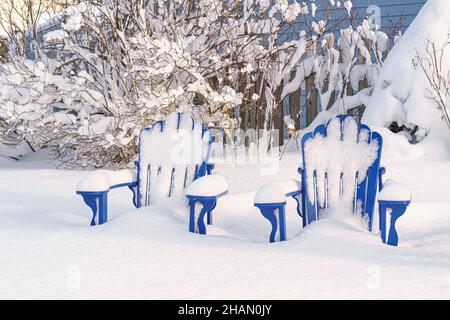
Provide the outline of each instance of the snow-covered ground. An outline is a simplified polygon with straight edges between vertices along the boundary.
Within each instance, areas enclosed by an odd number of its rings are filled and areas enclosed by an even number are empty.
[[[228,178],[231,194],[221,199],[214,213],[214,226],[208,226],[208,236],[189,233],[187,229],[187,209],[171,210],[155,206],[134,210],[128,189],[110,191],[110,221],[102,226],[90,227],[90,211],[75,191],[77,183],[87,172],[58,170],[47,161],[45,154],[34,154],[19,163],[0,158],[0,298],[162,298],[201,299],[224,298],[242,299],[285,298],[450,298],[450,162],[446,160],[424,143],[411,147],[405,138],[384,132],[385,138],[383,161],[387,168],[386,178],[394,178],[409,186],[413,194],[413,203],[397,224],[400,240],[398,248],[383,245],[377,235],[369,233],[350,217],[330,217],[315,223],[303,230],[293,202],[288,202],[287,215],[288,242],[268,244],[269,224],[252,204],[254,193],[264,182],[297,177],[298,152],[292,150],[283,157],[277,175],[261,176],[260,167],[253,165],[234,166],[218,164],[216,172]]]

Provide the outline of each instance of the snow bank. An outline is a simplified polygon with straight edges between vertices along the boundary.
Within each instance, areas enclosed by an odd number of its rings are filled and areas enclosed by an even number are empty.
[[[440,49],[447,40],[450,29],[450,0],[428,0],[416,18],[389,54],[385,62],[378,79],[372,96],[368,103],[367,107],[362,119],[363,123],[386,127],[394,121],[409,128],[419,127],[424,130],[424,134],[428,135],[427,141],[433,140],[432,144],[437,143],[444,143],[450,150],[450,134],[449,130],[441,119],[441,114],[427,92],[429,85],[424,73],[420,66],[415,67],[412,60],[417,56],[426,57],[426,40],[430,40]],[[447,74],[450,70],[450,49],[443,56],[443,73]]]
[[[228,184],[226,180],[223,176],[214,174],[206,176],[200,178],[191,183],[186,190],[186,195],[207,197],[208,196],[217,196],[224,193],[228,191]]]
[[[73,194],[73,188],[86,172],[75,170],[52,170],[49,156],[43,157],[42,150],[17,163],[0,158],[0,258],[0,297],[6,299],[248,299],[399,299],[450,298],[450,271],[448,267],[450,254],[450,205],[448,187],[450,179],[450,162],[414,161],[392,162],[385,175],[406,183],[413,193],[414,201],[396,225],[402,241],[397,249],[383,245],[377,236],[333,216],[316,222],[302,232],[302,222],[297,214],[295,201],[288,199],[286,206],[286,229],[290,240],[272,245],[266,244],[270,226],[253,204],[254,192],[262,183],[274,179],[297,177],[298,151],[285,153],[280,162],[280,171],[271,176],[261,176],[257,165],[232,166],[218,163],[215,170],[227,178],[233,194],[219,200],[214,213],[214,225],[208,226],[208,237],[200,237],[187,231],[188,214],[185,206],[176,211],[160,206],[152,206],[135,210],[128,188],[117,189],[109,200],[109,222],[100,228],[89,227],[90,211],[80,197]],[[421,144],[412,146],[402,136],[392,134],[385,137],[384,143],[393,136],[410,156]],[[187,278],[185,270],[193,270]]]
[[[135,170],[128,169],[124,170],[117,171],[103,170],[97,170],[90,173],[82,179],[80,181],[77,186],[77,191],[92,192],[99,192],[108,190],[112,186],[136,181],[137,179]]]
[[[442,143],[438,143],[432,139],[427,139],[418,144],[411,144],[406,136],[394,133],[388,129],[383,127],[371,126],[371,129],[381,134],[383,138],[383,145],[381,161],[381,165],[386,167],[389,171],[390,167],[398,165],[400,163],[405,163],[413,161],[421,161],[425,167],[429,161],[436,161],[447,160],[448,153],[448,149],[446,145]]]
[[[1,142],[0,143],[0,157],[12,157],[17,158],[25,155],[31,152],[33,152],[32,151],[29,146],[26,142],[20,141],[22,142],[20,142],[16,144],[5,144]]]

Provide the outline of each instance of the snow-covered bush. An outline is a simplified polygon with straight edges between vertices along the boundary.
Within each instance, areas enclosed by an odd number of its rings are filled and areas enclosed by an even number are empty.
[[[52,147],[59,159],[69,166],[80,164],[91,166],[123,166],[130,163],[136,152],[136,137],[141,129],[174,110],[190,111],[205,122],[228,123],[235,122],[236,108],[246,101],[255,101],[262,96],[269,97],[279,86],[284,75],[292,70],[292,54],[295,58],[304,49],[305,39],[301,37],[294,41],[279,43],[279,32],[301,14],[307,14],[306,6],[296,3],[288,5],[284,0],[271,6],[268,1],[232,1],[227,4],[218,0],[190,1],[122,1],[105,0],[98,2],[86,1],[68,8],[59,17],[60,27],[44,35],[36,61],[15,57],[2,68],[2,116],[10,127],[6,130],[19,134],[39,147]],[[257,93],[254,84],[255,76],[262,73],[267,85]]]
[[[360,82],[365,79],[372,86],[388,43],[386,34],[369,29],[367,21],[357,28],[349,27],[340,31],[337,41],[334,36],[339,27],[331,23],[331,17],[317,17],[317,2],[262,1],[180,0],[167,1],[153,0],[134,0],[126,1],[102,0],[98,1],[80,1],[55,15],[53,31],[39,35],[31,42],[36,48],[33,62],[16,53],[1,69],[2,93],[0,97],[0,117],[5,125],[3,130],[19,135],[37,147],[50,147],[62,163],[68,166],[122,167],[129,165],[137,153],[136,142],[140,130],[175,110],[192,112],[198,120],[221,127],[237,126],[242,121],[242,114],[251,110],[255,129],[272,130],[285,96],[301,87],[308,76],[315,74],[315,83],[323,106],[331,105],[331,96],[340,91],[334,108],[343,111],[362,104],[368,90],[347,98],[348,86],[358,91]],[[345,1],[345,7],[350,21],[351,1]],[[340,3],[330,2],[329,9],[334,10]]]
[[[442,118],[446,109],[437,103],[434,99],[443,100],[443,95],[440,99],[436,94],[445,94],[444,84],[448,79],[448,75],[450,71],[450,50],[441,50],[447,41],[450,33],[450,19],[448,13],[450,9],[450,2],[446,0],[428,0],[424,6],[402,37],[389,53],[363,116],[363,121],[368,124],[388,127],[393,125],[412,142],[438,142],[448,150],[450,141],[449,127]],[[436,90],[427,77],[427,72],[432,82],[434,77],[441,77],[440,89]],[[433,58],[429,55],[439,54],[437,69],[433,71],[428,68],[433,68]],[[424,68],[419,65],[421,60]],[[433,54],[433,44],[436,50]]]
[[[364,105],[370,94],[382,66],[383,58],[389,47],[389,37],[382,31],[372,30],[368,20],[363,20],[361,24],[355,28],[351,25],[339,31],[337,40],[334,32],[326,32],[326,22],[320,20],[318,25],[313,24],[316,35],[312,37],[314,49],[312,53],[302,55],[296,65],[296,73],[294,78],[283,87],[282,97],[303,87],[306,78],[315,74],[315,86],[318,90],[322,109],[326,109],[343,114],[352,109]],[[365,88],[361,88],[361,81],[365,81]],[[356,93],[349,95],[350,91]],[[331,100],[332,96],[336,98]]]
[[[450,70],[446,71],[442,61],[446,58],[447,50],[450,50],[450,34],[449,32],[447,39],[441,47],[439,47],[434,43],[427,41],[426,48],[426,56],[422,58],[419,54],[416,58],[417,63],[422,69],[428,81],[429,87],[428,92],[431,98],[433,99],[441,113],[444,121],[450,130]]]

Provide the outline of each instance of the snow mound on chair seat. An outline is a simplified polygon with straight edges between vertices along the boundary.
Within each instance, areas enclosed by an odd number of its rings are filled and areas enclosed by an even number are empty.
[[[410,191],[408,187],[403,183],[399,183],[392,179],[388,179],[384,184],[383,187],[378,196],[378,201],[410,201],[412,196]]]
[[[217,196],[222,194],[228,191],[228,184],[226,180],[223,176],[214,174],[206,176],[200,178],[191,183],[186,190],[186,195],[194,196],[211,197]]]
[[[78,184],[76,190],[80,192],[99,192],[109,190],[111,186],[137,181],[136,173],[135,170],[129,169],[116,171],[104,170],[97,170],[86,175]]]
[[[269,182],[260,187],[256,194],[254,198],[254,204],[263,204],[282,203],[286,201],[285,191],[280,183],[273,182]]]

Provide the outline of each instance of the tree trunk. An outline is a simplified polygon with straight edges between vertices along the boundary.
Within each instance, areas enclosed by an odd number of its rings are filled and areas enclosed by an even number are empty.
[[[282,84],[275,90],[274,95],[274,101],[276,104],[276,108],[274,111],[272,115],[274,123],[274,129],[279,131],[278,132],[278,145],[280,146],[284,144],[284,127],[285,129],[284,120],[284,105],[283,101],[280,100],[283,86]]]
[[[301,95],[300,97],[301,92],[300,89],[299,89],[289,95],[289,111],[291,119],[294,121],[295,125],[295,129],[297,130],[301,129]]]
[[[316,117],[318,113],[318,91],[315,86],[315,74],[312,74],[305,79],[306,93],[306,126],[307,126],[312,123],[312,122]]]

